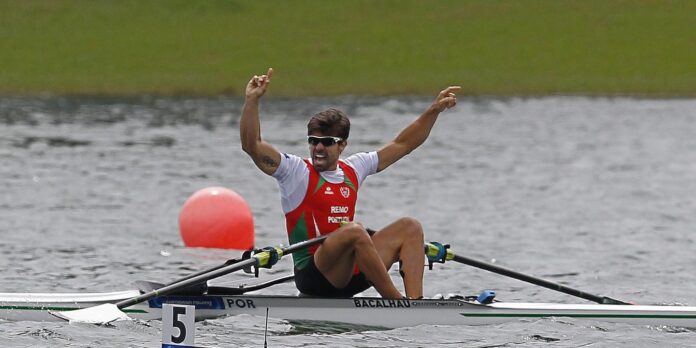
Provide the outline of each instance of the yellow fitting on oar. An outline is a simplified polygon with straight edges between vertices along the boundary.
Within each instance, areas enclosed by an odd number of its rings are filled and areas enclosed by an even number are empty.
[[[433,263],[444,263],[449,260],[453,260],[455,256],[453,252],[448,248],[451,247],[447,244],[444,245],[440,243],[436,242],[425,243],[424,250],[428,260],[428,267],[432,270]]]
[[[430,243],[426,243],[426,256],[431,258],[436,257],[438,256],[440,248]]]
[[[261,252],[256,254],[252,257],[256,258],[258,267],[263,267],[267,264],[271,257],[270,252],[268,251],[263,251]]]
[[[277,261],[281,259],[283,255],[283,250],[279,247],[268,247],[261,250],[264,250],[252,256],[257,259],[257,267],[262,267],[269,268],[274,265]]]
[[[277,253],[278,257],[278,259],[281,259],[284,255],[283,249],[279,247],[274,247]]]
[[[455,258],[455,254],[451,249],[447,249],[446,252],[446,257],[445,259],[449,261],[453,260]]]
[[[434,258],[439,256],[441,251],[442,246],[435,245],[431,243],[426,243],[425,245],[426,249],[425,252],[426,256],[431,257],[429,258]],[[444,260],[453,260],[455,256],[454,252],[450,249],[449,250],[449,246],[445,246],[444,245],[446,254],[445,255]]]

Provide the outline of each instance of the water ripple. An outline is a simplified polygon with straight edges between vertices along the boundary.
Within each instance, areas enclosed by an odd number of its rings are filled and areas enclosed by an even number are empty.
[[[455,109],[443,113],[425,144],[385,172],[369,178],[361,188],[357,219],[369,226],[383,226],[403,215],[420,219],[428,239],[450,243],[456,251],[534,275],[550,278],[575,288],[641,303],[696,304],[696,283],[693,227],[696,223],[696,136],[696,100],[551,97],[525,99],[463,98]],[[177,98],[144,96],[131,98],[51,97],[42,98],[0,97],[0,266],[0,291],[113,291],[131,287],[135,280],[168,281],[239,256],[239,251],[186,249],[179,238],[177,219],[183,204],[192,193],[206,186],[226,186],[243,195],[254,213],[257,247],[287,242],[275,180],[260,173],[240,148],[237,127],[243,100],[222,98]],[[269,321],[270,346],[349,346],[354,347],[493,346],[691,346],[696,338],[695,332],[564,319],[527,320],[483,327],[427,325],[391,330],[356,328],[327,332],[282,321]],[[307,156],[305,135],[307,117],[327,107],[341,107],[351,115],[353,131],[347,153],[373,150],[391,139],[428,106],[429,98],[352,98],[264,99],[262,121],[264,138],[284,152]],[[113,346],[157,346],[160,341],[161,322],[120,323],[110,327],[76,326],[60,323],[1,322],[0,346]],[[467,294],[493,288],[501,299],[513,301],[573,302],[582,300],[459,264],[447,263],[425,273],[425,294],[457,292]],[[196,344],[203,346],[259,346],[263,344],[264,318],[232,317],[200,322]],[[262,276],[289,273],[291,265],[282,261],[272,270],[262,270]],[[250,281],[246,274],[232,274],[218,281],[233,282]],[[292,284],[283,284],[272,290],[277,293],[295,293]],[[395,282],[401,286],[399,274],[392,269]]]

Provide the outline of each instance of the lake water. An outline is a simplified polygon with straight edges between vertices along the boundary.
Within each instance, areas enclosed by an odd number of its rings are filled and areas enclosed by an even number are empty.
[[[450,243],[457,252],[594,293],[643,304],[696,304],[696,99],[663,100],[550,97],[535,99],[462,98],[456,108],[441,115],[427,142],[400,162],[367,180],[361,189],[356,220],[378,228],[403,215],[421,220],[428,240]],[[184,248],[178,233],[177,218],[184,201],[198,189],[224,185],[246,198],[254,214],[258,247],[287,243],[276,181],[260,172],[240,149],[238,127],[241,99],[131,98],[4,98],[0,99],[0,292],[111,291],[130,288],[133,281],[146,279],[165,282],[239,255],[236,251]],[[460,347],[696,346],[696,332],[677,328],[637,326],[561,318],[529,320],[489,326],[422,326],[391,330],[309,330],[271,319],[268,342],[270,347],[421,347],[425,346]],[[306,123],[310,114],[331,106],[344,109],[351,117],[353,127],[347,153],[374,150],[393,137],[429,105],[430,98],[355,98],[284,100],[267,96],[262,105],[262,130],[265,139],[283,151],[307,156]],[[157,347],[161,341],[161,322],[122,322],[110,327],[48,323],[0,321],[0,347]],[[425,273],[425,293],[477,293],[483,289],[495,289],[499,299],[513,301],[582,303],[586,301],[463,265],[448,263]],[[263,347],[264,317],[229,317],[198,323],[197,345],[211,347]],[[292,268],[287,258],[264,276],[285,274]],[[295,294],[293,284],[282,284],[266,292]],[[223,280],[250,280],[244,274],[233,274]]]

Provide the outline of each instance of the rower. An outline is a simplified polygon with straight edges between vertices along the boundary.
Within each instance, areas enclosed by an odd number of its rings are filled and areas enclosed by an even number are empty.
[[[288,237],[291,244],[321,235],[329,235],[321,246],[313,247],[306,252],[293,255],[296,287],[303,293],[316,296],[333,297],[349,297],[372,286],[385,298],[397,299],[403,297],[388,275],[388,269],[396,262],[401,262],[406,296],[416,298],[422,297],[423,269],[423,232],[420,223],[412,218],[400,218],[370,236],[362,225],[353,222],[358,190],[367,177],[385,169],[418,147],[426,140],[440,113],[456,105],[455,93],[461,87],[453,86],[441,91],[427,110],[398,134],[396,138],[376,151],[355,154],[343,159],[339,159],[348,144],[350,122],[345,112],[331,108],[311,116],[307,126],[307,139],[310,155],[307,159],[281,152],[261,138],[259,104],[271,81],[273,70],[269,69],[267,74],[252,77],[246,86],[245,101],[240,122],[240,133],[242,148],[262,172],[275,178],[280,186],[281,202],[286,221]]]

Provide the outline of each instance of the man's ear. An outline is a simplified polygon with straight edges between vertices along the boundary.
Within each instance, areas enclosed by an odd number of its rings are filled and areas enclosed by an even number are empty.
[[[343,151],[347,145],[348,144],[347,140],[343,140],[342,142],[338,144],[339,148],[339,153],[342,153]]]

